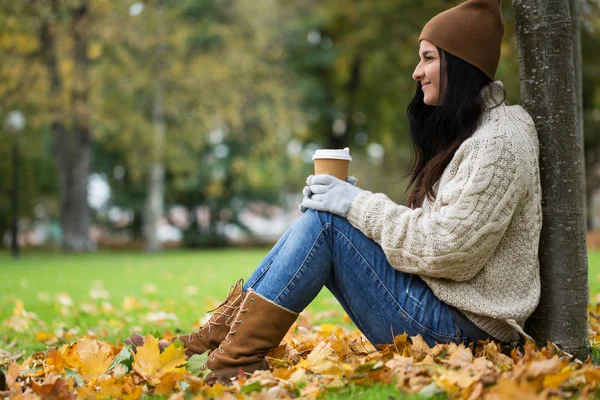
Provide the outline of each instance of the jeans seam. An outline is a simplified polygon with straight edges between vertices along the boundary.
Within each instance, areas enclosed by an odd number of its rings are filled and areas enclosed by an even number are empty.
[[[312,245],[306,256],[299,267],[296,271],[294,275],[280,292],[272,301],[277,302],[282,295],[286,292],[291,283],[295,280],[299,273],[303,268],[306,264],[307,259],[309,258],[313,251],[317,242],[321,237],[325,229],[325,227],[323,227],[317,236]]]
[[[254,289],[255,285],[257,285],[263,277],[268,270],[269,270],[272,265],[274,261],[275,256],[263,269],[258,277],[254,282],[254,283],[249,286],[249,287]]]
[[[384,289],[385,291],[393,301],[394,304],[405,314],[408,321],[416,326],[417,328],[434,337],[437,337],[441,339],[450,339],[455,340],[455,336],[449,336],[437,333],[427,328],[422,325],[411,316],[399,303],[395,297],[389,290],[386,285],[382,282],[380,278],[376,272],[367,260],[363,257],[361,253],[354,245],[345,234],[334,226],[331,227],[345,238],[348,243],[355,249],[361,258],[369,268],[379,283]]]

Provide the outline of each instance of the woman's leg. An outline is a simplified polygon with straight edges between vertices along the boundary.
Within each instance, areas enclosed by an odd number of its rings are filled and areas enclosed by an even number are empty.
[[[249,288],[254,287],[269,269],[275,258],[279,253],[281,249],[286,242],[290,234],[294,229],[298,221],[295,221],[283,234],[278,241],[261,262],[251,275],[246,282],[244,286],[244,292]]]
[[[278,305],[294,312],[300,312],[314,299],[324,285],[335,295],[356,325],[372,343],[391,343],[394,334],[406,332],[411,336],[419,334],[431,345],[437,342],[460,342],[468,339],[454,322],[445,304],[439,301],[419,276],[403,273],[392,268],[379,245],[369,239],[345,219],[331,214],[309,210],[288,230],[284,236],[259,267],[253,276],[260,275],[258,279],[251,278],[244,289],[252,288],[261,295]]]

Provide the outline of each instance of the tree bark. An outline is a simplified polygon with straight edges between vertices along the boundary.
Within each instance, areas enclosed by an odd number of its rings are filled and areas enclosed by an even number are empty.
[[[89,230],[91,221],[87,196],[87,187],[91,161],[91,131],[89,121],[89,106],[88,102],[89,84],[89,62],[87,53],[88,39],[88,25],[89,11],[88,0],[81,0],[77,8],[72,13],[71,35],[73,40],[74,84],[71,93],[73,122],[70,132],[65,121],[66,109],[62,101],[65,88],[59,68],[59,61],[56,36],[51,23],[58,19],[61,12],[56,0],[51,3],[52,13],[52,21],[47,20],[41,25],[40,35],[46,67],[50,77],[51,119],[51,127],[54,137],[54,149],[57,171],[60,202],[60,217],[63,235],[62,246],[64,250],[80,252],[92,250],[93,246],[89,237]]]
[[[152,119],[153,123],[153,134],[152,145],[148,170],[148,184],[146,201],[144,209],[144,226],[143,230],[146,250],[150,252],[156,252],[161,250],[161,243],[157,234],[157,230],[164,212],[164,179],[163,150],[166,133],[166,124],[164,102],[164,79],[162,75],[163,70],[162,65],[166,57],[164,16],[163,1],[158,1],[158,41],[155,54],[154,73],[156,80],[154,95]]]
[[[580,67],[575,58],[573,23],[569,0],[513,0],[516,19],[516,32],[521,73],[521,104],[529,113],[535,122],[540,144],[540,171],[542,190],[543,225],[540,240],[539,254],[542,292],[540,303],[534,314],[528,321],[527,328],[534,337],[542,343],[550,339],[566,351],[583,359],[590,353],[587,332],[587,305],[588,301],[586,236],[585,223],[585,197],[582,130],[578,119],[577,76],[575,69]]]

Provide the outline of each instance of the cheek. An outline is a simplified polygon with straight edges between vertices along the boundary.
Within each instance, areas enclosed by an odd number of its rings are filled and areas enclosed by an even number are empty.
[[[429,75],[430,79],[432,83],[435,87],[437,89],[439,89],[440,74],[439,69],[439,65],[437,66],[432,66],[432,68],[430,68]]]

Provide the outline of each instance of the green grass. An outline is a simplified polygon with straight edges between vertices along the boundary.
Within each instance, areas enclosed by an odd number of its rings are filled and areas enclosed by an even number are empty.
[[[595,302],[594,295],[600,293],[600,251],[588,251],[588,271],[589,289],[593,299]]]
[[[99,252],[94,254],[72,255],[44,252],[25,253],[18,261],[12,260],[7,252],[0,253],[2,284],[0,291],[0,322],[12,314],[16,300],[21,300],[26,310],[37,314],[39,318],[47,324],[48,331],[57,329],[78,327],[80,331],[100,334],[103,327],[108,331],[107,340],[123,339],[136,329],[145,332],[164,331],[168,329],[173,332],[190,332],[193,324],[198,322],[208,308],[212,308],[226,297],[229,287],[239,278],[247,278],[267,253],[269,249],[231,250],[169,251],[154,255],[141,253]],[[25,332],[17,338],[7,327],[0,327],[0,348],[18,338],[19,349],[27,352],[43,350],[46,346],[34,340],[34,335]],[[334,309],[341,313],[342,309],[325,289],[308,309],[313,312]],[[152,324],[146,321],[147,312],[163,312],[178,316],[176,321],[167,320]],[[124,297],[131,297],[143,305],[139,310],[123,310]],[[102,287],[111,296],[107,299],[92,299],[90,290]],[[73,305],[66,307],[60,305],[56,297],[64,292],[72,299]],[[82,305],[94,306],[100,311],[89,313],[81,310]],[[109,303],[115,310],[102,312],[102,302]]]

